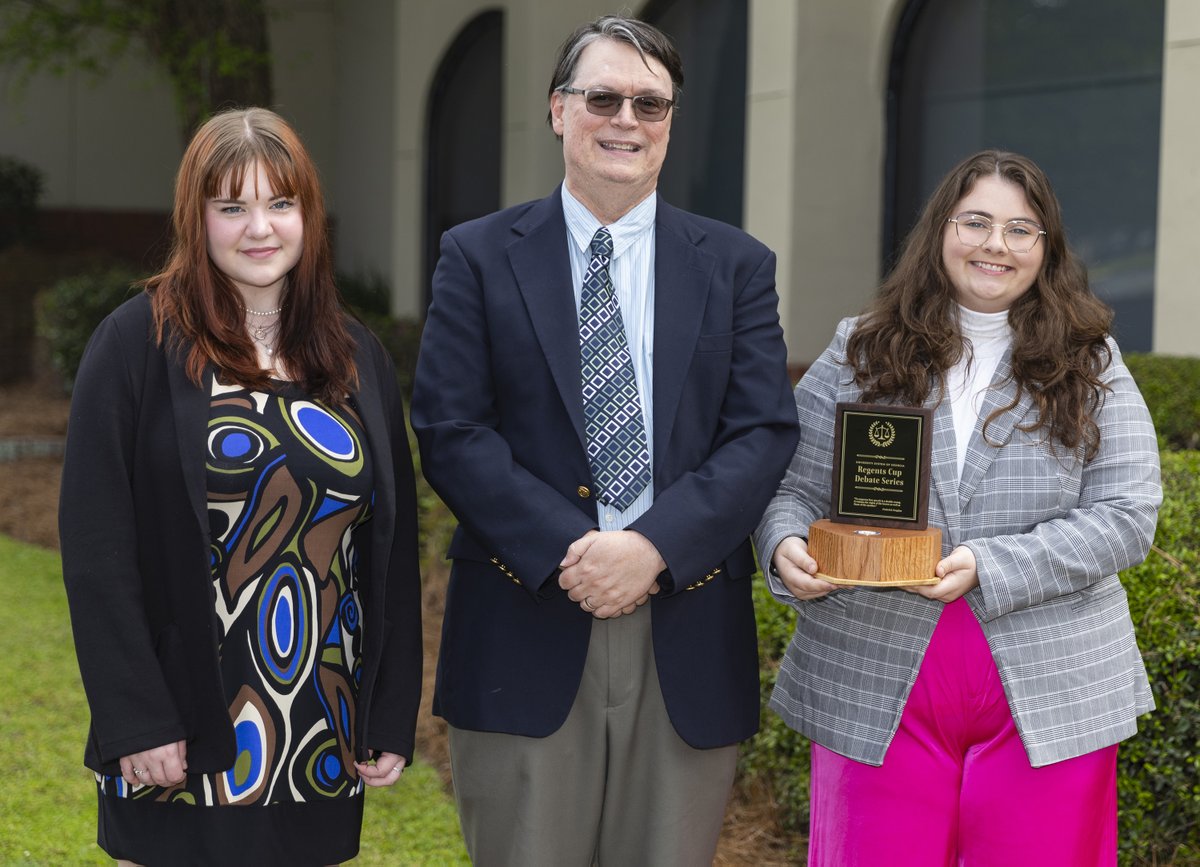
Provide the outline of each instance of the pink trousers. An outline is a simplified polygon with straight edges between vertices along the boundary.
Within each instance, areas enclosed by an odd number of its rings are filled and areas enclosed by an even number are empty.
[[[978,622],[965,601],[961,599],[945,607],[883,766],[876,768],[812,745],[810,867],[1096,867],[1116,865],[1116,745],[1040,768],[1032,768],[1019,737],[991,653]]]

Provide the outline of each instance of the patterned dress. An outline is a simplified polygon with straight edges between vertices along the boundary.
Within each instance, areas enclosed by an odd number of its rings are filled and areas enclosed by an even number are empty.
[[[130,786],[119,776],[98,776],[102,836],[108,837],[106,848],[147,864],[327,864],[353,857],[358,848],[363,786],[354,766],[354,722],[361,671],[362,624],[353,530],[371,517],[372,469],[360,420],[352,409],[324,407],[291,384],[281,383],[273,394],[212,383],[206,453],[213,603],[222,677],[237,745],[235,766],[221,774],[190,774],[176,787]]]

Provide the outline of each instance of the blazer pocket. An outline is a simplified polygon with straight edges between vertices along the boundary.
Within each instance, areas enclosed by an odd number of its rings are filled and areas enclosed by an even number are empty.
[[[733,344],[733,332],[700,335],[695,346],[695,353],[731,352]]]
[[[1110,575],[1076,592],[1072,601],[1073,608],[1078,612],[1089,611],[1101,616],[1114,609],[1121,611],[1128,611],[1127,595],[1118,575]]]

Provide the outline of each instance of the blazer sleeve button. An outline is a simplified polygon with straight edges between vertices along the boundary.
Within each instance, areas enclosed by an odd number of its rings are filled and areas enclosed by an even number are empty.
[[[581,485],[577,489],[577,493],[579,497],[585,499],[591,497],[591,491],[587,486]]]

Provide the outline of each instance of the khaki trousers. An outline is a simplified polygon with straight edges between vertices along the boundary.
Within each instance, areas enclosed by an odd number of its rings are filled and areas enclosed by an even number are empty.
[[[630,615],[594,621],[581,687],[566,721],[560,729],[545,739],[450,728],[451,759],[456,799],[467,849],[478,867],[639,867],[698,867],[712,863],[736,766],[737,746],[705,750],[691,748],[675,732],[662,701],[651,642],[649,604]]]

